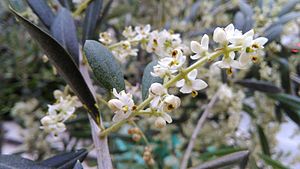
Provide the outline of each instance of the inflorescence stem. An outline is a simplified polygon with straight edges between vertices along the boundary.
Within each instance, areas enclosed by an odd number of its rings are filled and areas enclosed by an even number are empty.
[[[239,47],[229,47],[223,48],[210,54],[207,56],[203,57],[199,60],[185,69],[184,69],[178,74],[172,78],[166,83],[163,86],[168,89],[170,87],[183,78],[184,78],[184,76],[193,70],[198,68],[202,66],[204,64],[209,61],[215,60],[218,57],[222,55],[233,51],[237,51],[241,49],[243,47],[237,46]],[[137,115],[139,115],[141,110],[142,110],[152,101],[153,97],[151,96],[150,96],[145,100],[141,103],[141,104],[137,106],[136,110],[127,118],[121,121],[114,124],[110,127],[104,130],[100,133],[100,137],[106,136],[107,135],[111,132],[116,130],[124,124],[131,118]]]

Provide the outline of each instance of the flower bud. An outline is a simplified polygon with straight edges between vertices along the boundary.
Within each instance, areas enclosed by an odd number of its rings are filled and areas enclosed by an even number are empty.
[[[45,126],[50,124],[53,123],[53,119],[51,117],[47,116],[46,116],[42,118],[41,121],[42,125],[44,125]]]
[[[116,99],[111,99],[110,101],[109,99],[108,105],[111,110],[115,112],[116,111],[122,109],[123,105],[123,104],[120,100]]]
[[[223,29],[218,27],[218,28],[215,29],[213,35],[213,40],[218,43],[225,43],[227,42],[226,33]]]
[[[155,120],[155,124],[154,124],[156,128],[162,128],[166,126],[166,122],[164,118],[160,117],[159,117]]]
[[[158,83],[155,83],[151,84],[151,85],[149,89],[149,93],[153,95],[160,96],[166,93],[166,89],[164,88],[162,84]]]
[[[141,135],[139,134],[133,134],[132,139],[136,142],[137,142],[141,139]]]

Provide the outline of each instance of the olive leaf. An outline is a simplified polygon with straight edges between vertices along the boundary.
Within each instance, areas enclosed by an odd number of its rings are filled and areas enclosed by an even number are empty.
[[[151,74],[152,71],[153,73],[153,66],[157,65],[158,63],[158,61],[153,61],[149,63],[145,68],[143,73],[142,82],[142,97],[144,101],[148,96],[148,91],[152,83],[161,83],[164,81],[159,77],[153,77]]]
[[[39,162],[40,165],[54,168],[59,169],[68,169],[73,167],[77,162],[78,161],[83,161],[87,155],[88,154],[87,150],[83,149],[82,149],[72,152],[63,153],[50,158],[43,161]]]
[[[40,19],[44,25],[48,28],[51,26],[54,20],[55,16],[53,12],[47,3],[47,1],[43,0],[27,0],[27,2],[33,11]]]
[[[78,160],[73,168],[74,169],[83,169],[83,167],[80,162],[79,160]]]
[[[71,57],[59,43],[47,33],[42,30],[23,17],[11,8],[11,10],[15,15],[17,19],[27,30],[33,39],[38,43],[45,53],[49,58],[51,62],[56,68],[58,72],[63,78],[86,107],[93,118],[97,122],[99,118],[98,110],[95,105],[96,102],[82,75],[78,69],[78,68],[74,62]]]
[[[242,0],[240,0],[239,3],[239,7],[241,11],[244,15],[244,19],[243,32],[246,32],[250,30],[251,29],[252,29],[254,22],[252,18],[253,16],[253,10],[251,6],[246,2]]]
[[[249,151],[247,150],[243,151],[241,151],[233,153],[217,158],[217,159],[206,162],[196,167],[191,168],[194,169],[215,169],[227,167],[235,165],[239,165],[241,169],[243,169],[246,167],[249,155]]]
[[[268,141],[263,129],[260,125],[257,125],[257,130],[259,137],[260,143],[262,150],[265,155],[269,156],[271,155]]]
[[[291,0],[287,2],[282,8],[278,15],[279,16],[281,16],[293,10],[293,8],[298,4],[296,3],[300,3],[300,1],[298,0]]]
[[[271,168],[278,169],[289,169],[289,167],[287,167],[282,164],[278,161],[274,160],[268,156],[267,156],[263,154],[258,154],[260,158],[264,160],[265,163],[271,166],[273,167]]]
[[[235,83],[248,88],[251,89],[263,92],[270,93],[278,93],[282,92],[282,89],[276,86],[269,82],[265,81],[260,81],[249,79],[245,79],[243,80],[239,80],[235,81]]]
[[[93,0],[89,5],[86,11],[83,27],[83,35],[82,40],[83,44],[87,39],[92,39],[95,34],[96,24],[97,23],[96,20],[97,20],[102,8],[103,2],[103,0]]]
[[[237,29],[242,30],[245,24],[245,18],[244,20],[245,16],[241,11],[240,13],[240,11],[236,13],[234,17],[234,25],[236,28]]]
[[[0,168],[3,169],[54,169],[54,168],[46,166],[45,166],[38,164],[34,161],[24,158],[21,157],[16,155],[0,155]]]
[[[75,24],[71,14],[68,10],[62,7],[58,10],[58,14],[53,23],[51,26],[51,33],[54,37],[70,54],[75,63],[78,65],[79,59],[79,46],[77,37],[76,32]]]
[[[87,40],[84,45],[84,51],[88,61],[92,69],[96,79],[100,84],[101,85],[107,89],[110,90],[114,88],[118,91],[120,91],[125,89],[125,84],[123,74],[121,71],[120,66],[115,59],[110,51],[100,43],[93,40]]]

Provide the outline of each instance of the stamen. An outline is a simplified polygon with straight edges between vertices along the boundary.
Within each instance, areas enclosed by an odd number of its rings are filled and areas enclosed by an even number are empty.
[[[192,93],[191,93],[193,98],[195,98],[198,94],[198,92],[196,91],[192,91]]]

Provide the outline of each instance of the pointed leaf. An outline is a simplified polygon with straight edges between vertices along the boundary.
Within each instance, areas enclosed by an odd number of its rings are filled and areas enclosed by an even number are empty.
[[[71,54],[72,58],[78,66],[79,58],[79,46],[77,38],[75,24],[71,14],[66,8],[61,7],[58,12],[58,14],[53,23],[51,26],[51,33],[60,44]]]
[[[246,79],[244,80],[239,80],[234,83],[236,83],[242,86],[255,90],[268,93],[278,93],[282,92],[282,89],[274,85],[273,84],[266,81],[259,81],[250,79]]]
[[[278,93],[280,94],[269,94],[268,96],[278,101],[282,104],[286,105],[291,108],[296,110],[300,110],[300,98],[296,96],[283,93]]]
[[[153,66],[157,65],[158,63],[157,61],[153,61],[151,62],[145,67],[142,79],[142,97],[144,101],[148,96],[148,91],[152,83],[163,83],[163,80],[159,77],[154,77],[149,73],[152,72],[153,72]]]
[[[123,74],[121,71],[120,66],[115,59],[110,51],[100,43],[93,40],[87,40],[84,45],[84,51],[86,55],[88,61],[93,71],[97,81],[104,87],[109,90],[116,88],[118,92],[125,89],[125,84]]]
[[[244,19],[245,17],[243,13],[239,11],[239,12],[236,13],[234,17],[234,25],[237,29],[242,30],[245,24],[245,20]]]
[[[54,20],[55,16],[53,12],[47,3],[47,1],[43,0],[27,0],[28,3],[31,8],[35,14],[39,17],[42,22],[46,27],[50,28],[51,25]]]
[[[85,104],[94,120],[98,121],[99,117],[98,110],[95,105],[95,100],[83,77],[79,71],[76,65],[69,55],[59,43],[48,34],[36,26],[31,23],[26,19],[12,9],[11,10],[15,15],[17,19],[27,30],[35,41],[39,44],[56,68],[58,72],[64,79],[81,101],[84,105]]]
[[[268,43],[269,43],[280,37],[281,32],[282,34],[283,28],[282,24],[277,24],[279,25],[274,25],[274,26],[268,29],[264,32],[264,38],[265,36],[268,40],[267,44]]]
[[[74,167],[72,168],[75,169],[83,169],[83,167],[80,162],[78,159]]]
[[[298,0],[289,0],[282,8],[278,15],[279,16],[281,16],[287,13],[292,11],[294,7],[298,4],[296,3],[300,3],[300,1]]]
[[[40,165],[33,161],[28,159],[26,159],[16,155],[0,155],[0,168],[3,169],[53,169],[53,168],[45,166]]]
[[[86,11],[83,28],[83,35],[82,40],[83,44],[87,39],[93,39],[93,37],[95,34],[96,25],[98,17],[100,14],[102,8],[103,0],[93,0],[89,5]]]
[[[249,153],[249,151],[240,151],[238,152],[232,153],[216,159],[214,160],[209,161],[202,164],[198,166],[193,168],[194,169],[215,169],[232,166],[233,165],[240,165],[240,168],[245,168],[245,165],[248,159]]]
[[[260,125],[257,125],[257,129],[259,137],[261,147],[264,154],[269,156],[271,155],[269,147],[268,141],[263,129]]]
[[[287,167],[282,164],[278,161],[274,160],[268,156],[267,156],[263,154],[259,154],[259,155],[265,162],[267,164],[271,166],[273,167],[271,168],[278,169],[289,169],[289,167]]]
[[[82,162],[85,158],[88,153],[87,150],[83,149],[73,152],[69,152],[60,154],[45,160],[41,161],[39,164],[44,166],[51,167],[59,169],[67,169],[71,168],[75,165],[78,160]]]

